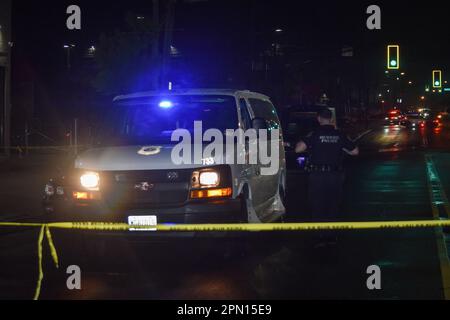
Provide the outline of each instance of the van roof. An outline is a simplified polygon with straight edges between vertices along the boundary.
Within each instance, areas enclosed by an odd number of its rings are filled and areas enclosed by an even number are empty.
[[[178,89],[180,90],[164,91],[155,91],[139,92],[125,95],[121,95],[114,98],[113,101],[117,101],[136,98],[142,98],[149,97],[158,96],[165,95],[163,96],[190,95],[226,95],[235,96],[239,95],[248,98],[256,98],[264,100],[271,100],[268,96],[258,93],[246,90],[228,89]]]

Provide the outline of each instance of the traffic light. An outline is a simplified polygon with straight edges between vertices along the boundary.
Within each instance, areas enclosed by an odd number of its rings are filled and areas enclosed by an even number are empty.
[[[442,88],[442,71],[440,70],[433,70],[432,76],[433,88]]]
[[[387,48],[387,68],[390,70],[396,70],[400,69],[400,47],[397,45],[389,45]]]

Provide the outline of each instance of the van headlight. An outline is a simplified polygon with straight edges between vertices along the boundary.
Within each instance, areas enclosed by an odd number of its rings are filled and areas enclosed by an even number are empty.
[[[219,173],[218,173],[214,171],[206,172],[200,172],[199,179],[200,186],[205,187],[216,187],[218,186],[220,181],[219,178]]]
[[[190,198],[199,200],[200,199],[227,198],[231,197],[233,194],[233,190],[230,183],[226,181],[228,181],[228,175],[232,174],[227,172],[226,170],[203,169],[205,170],[201,170],[193,172],[191,188]]]
[[[193,172],[192,181],[192,185],[191,185],[193,189],[208,188],[213,188],[219,186],[220,182],[220,173],[216,171],[212,170],[207,170],[203,171],[197,171]]]
[[[80,180],[82,187],[92,190],[98,190],[100,183],[100,177],[98,173],[94,172],[87,172],[82,175],[81,174]]]

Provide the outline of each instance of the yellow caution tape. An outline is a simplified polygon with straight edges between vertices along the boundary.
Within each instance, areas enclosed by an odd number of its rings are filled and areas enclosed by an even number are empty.
[[[155,226],[133,226],[134,229],[145,229],[154,228],[158,232],[258,232],[281,231],[299,231],[338,230],[384,229],[426,228],[441,227],[450,227],[450,220],[419,220],[417,221],[396,221],[374,222],[342,222],[320,223],[283,223],[239,224],[162,224]],[[70,229],[100,231],[129,231],[131,227],[127,224],[123,223],[108,223],[86,222],[78,223],[52,223],[48,224],[48,228],[63,229]],[[32,227],[32,224],[27,225]]]
[[[284,231],[308,231],[331,230],[358,230],[381,229],[433,228],[438,227],[450,227],[450,220],[421,220],[417,221],[397,221],[375,222],[342,222],[320,223],[280,223],[258,224],[185,224],[181,225],[163,224],[155,226],[133,226],[132,229],[145,229],[154,228],[158,232],[255,232]],[[57,252],[52,239],[50,229],[65,229],[95,231],[130,231],[130,225],[123,223],[81,222],[78,223],[74,222],[52,223],[45,224],[41,223],[30,223],[0,222],[0,227],[25,227],[40,228],[38,240],[38,279],[35,291],[34,299],[38,300],[41,292],[41,288],[44,275],[42,262],[44,237],[46,238],[49,246],[51,255],[56,267],[60,267]]]
[[[38,300],[40,295],[41,288],[41,284],[44,276],[42,262],[42,242],[43,242],[45,226],[42,226],[39,234],[38,241],[38,276],[37,285],[35,293],[33,300]]]
[[[58,258],[56,249],[52,240],[50,229],[47,225],[42,225],[39,235],[38,240],[38,279],[34,297],[33,300],[38,300],[40,295],[41,290],[41,286],[44,275],[42,263],[43,252],[43,246],[44,232],[48,242],[51,252],[52,257],[57,268],[59,268]]]

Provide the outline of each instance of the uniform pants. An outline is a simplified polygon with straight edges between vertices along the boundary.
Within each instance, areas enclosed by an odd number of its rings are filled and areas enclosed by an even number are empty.
[[[339,207],[340,207],[343,190],[344,180],[345,176],[343,172],[310,172],[308,179],[308,203],[313,222],[333,222],[339,220]]]

